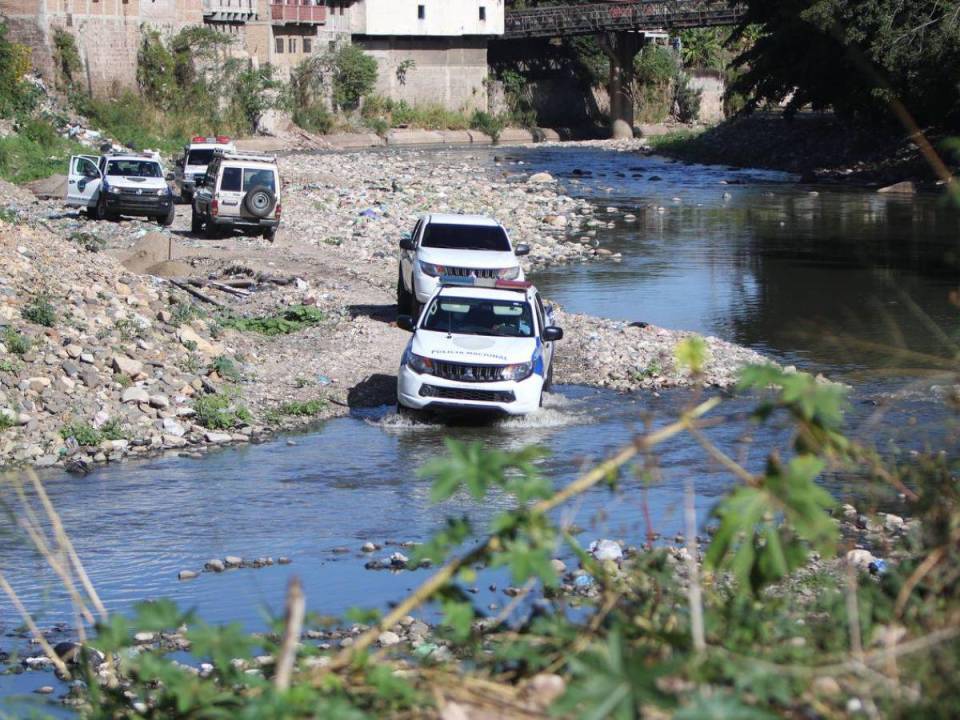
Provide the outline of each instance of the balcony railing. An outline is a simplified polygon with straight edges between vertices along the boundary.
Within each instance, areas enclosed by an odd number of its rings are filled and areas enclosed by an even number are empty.
[[[300,4],[294,0],[284,3],[270,3],[272,24],[324,24],[326,20],[326,7],[316,5]]]
[[[242,21],[255,15],[257,11],[256,4],[256,0],[203,0],[202,6],[204,16],[214,20],[219,20]]]

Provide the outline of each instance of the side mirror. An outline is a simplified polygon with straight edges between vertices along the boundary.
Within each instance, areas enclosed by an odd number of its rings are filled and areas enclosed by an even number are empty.
[[[513,253],[517,256],[525,256],[529,254],[531,249],[529,245],[524,243],[521,243],[516,246]]]
[[[561,328],[554,326],[548,326],[543,329],[542,339],[547,342],[558,341],[563,339],[563,331]]]
[[[175,174],[171,172],[169,172],[165,175],[165,179],[167,182],[171,182],[175,180]]]
[[[413,332],[415,328],[413,317],[409,315],[399,315],[397,318],[397,327],[406,331]]]
[[[412,238],[408,237],[403,237],[399,243],[399,247],[403,250],[407,251],[411,251],[415,250],[415,246]]]

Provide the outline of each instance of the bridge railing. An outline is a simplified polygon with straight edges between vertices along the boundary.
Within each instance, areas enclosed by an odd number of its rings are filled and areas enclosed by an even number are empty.
[[[529,37],[587,33],[622,30],[650,30],[662,28],[678,28],[733,24],[738,21],[743,11],[741,7],[729,4],[726,0],[647,0],[643,2],[627,3],[612,3],[548,7],[507,12],[505,19],[505,37]]]

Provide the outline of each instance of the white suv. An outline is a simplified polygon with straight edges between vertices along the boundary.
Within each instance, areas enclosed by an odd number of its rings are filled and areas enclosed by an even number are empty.
[[[192,202],[197,180],[202,179],[206,173],[207,167],[213,158],[215,149],[227,152],[235,151],[235,146],[229,137],[223,136],[206,137],[202,136],[195,136],[188,145],[184,147],[183,156],[177,160],[175,173],[176,181],[180,191],[181,200],[186,203]]]
[[[552,381],[554,342],[563,338],[563,330],[553,325],[552,308],[545,308],[536,289],[529,282],[443,277],[441,286],[426,305],[418,320],[406,315],[398,317],[398,325],[414,333],[404,352],[398,375],[398,411],[425,410],[478,410],[520,415],[532,412],[542,404],[542,394]]]
[[[529,254],[530,247],[521,243],[514,248],[505,229],[493,219],[479,215],[432,214],[421,218],[410,235],[401,239],[397,289],[397,302],[400,313],[407,313],[416,318],[424,304],[431,298],[438,286],[441,276],[485,279],[524,280],[524,273],[517,257]]]
[[[173,180],[173,174],[166,174],[158,156],[150,153],[110,153],[99,157],[80,155],[71,157],[65,204],[86,209],[88,214],[100,220],[115,219],[120,215],[143,216],[155,219],[160,225],[168,226],[173,223],[175,215],[173,195],[167,182]]]
[[[207,237],[215,237],[220,231],[238,229],[259,234],[272,241],[280,223],[281,211],[281,184],[275,157],[267,154],[248,152],[226,152],[217,149],[202,180],[198,182],[193,201],[191,229],[194,234],[204,230]]]

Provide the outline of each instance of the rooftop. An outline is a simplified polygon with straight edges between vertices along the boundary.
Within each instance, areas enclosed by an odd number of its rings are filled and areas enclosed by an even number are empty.
[[[495,220],[489,217],[480,215],[460,214],[446,213],[430,214],[427,219],[431,223],[438,224],[461,225],[476,226],[499,227],[499,223]]]

